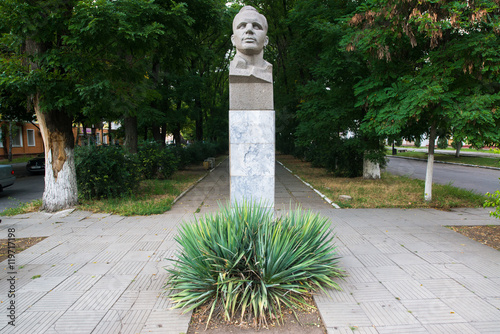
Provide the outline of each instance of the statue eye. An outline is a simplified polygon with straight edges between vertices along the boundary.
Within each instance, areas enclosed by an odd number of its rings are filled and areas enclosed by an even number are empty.
[[[254,29],[258,30],[262,30],[262,26],[260,24],[256,23],[254,23],[253,26]]]

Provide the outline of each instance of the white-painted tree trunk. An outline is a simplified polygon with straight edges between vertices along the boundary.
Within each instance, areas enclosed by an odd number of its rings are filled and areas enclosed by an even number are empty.
[[[380,179],[381,177],[380,167],[379,163],[375,163],[371,161],[365,157],[363,161],[363,178],[366,179]]]
[[[425,180],[424,199],[425,201],[430,202],[432,199],[432,181],[433,177],[434,155],[434,151],[436,135],[436,128],[433,124],[430,131],[429,142],[427,162],[426,176]]]
[[[52,158],[52,151],[47,152],[46,157],[45,184],[45,190],[43,194],[43,205],[42,209],[50,212],[54,212],[75,206],[78,201],[77,186],[74,149],[70,148],[64,148],[66,159],[62,165],[62,169],[56,175],[52,167],[53,163]]]

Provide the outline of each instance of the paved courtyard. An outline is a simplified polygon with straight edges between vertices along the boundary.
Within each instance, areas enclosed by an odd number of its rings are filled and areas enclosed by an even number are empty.
[[[176,250],[175,236],[179,224],[201,214],[217,210],[219,202],[225,204],[229,195],[228,165],[227,160],[177,202],[171,211],[161,215],[142,217],[128,217],[69,210],[53,214],[37,213],[1,218],[0,238],[7,238],[9,230],[14,232],[16,238],[47,236],[42,242],[16,255],[14,269],[9,268],[7,260],[0,264],[0,333],[183,333],[187,331],[190,315],[173,310],[163,288],[167,276],[164,268],[170,265]],[[500,333],[500,253],[443,227],[447,225],[474,225],[499,224],[500,220],[491,219],[485,209],[460,209],[447,212],[428,209],[360,209],[340,210],[334,208],[282,167],[277,164],[275,202],[278,213],[283,213],[299,204],[330,218],[337,234],[336,242],[342,265],[350,276],[339,282],[343,290],[315,297],[316,302],[329,333]],[[11,301],[15,301],[15,327],[8,324]],[[15,298],[8,295],[15,288]]]

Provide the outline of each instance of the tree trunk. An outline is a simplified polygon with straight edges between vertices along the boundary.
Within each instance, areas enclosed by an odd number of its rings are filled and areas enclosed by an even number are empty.
[[[195,107],[197,114],[195,122],[195,131],[196,141],[203,141],[203,118],[201,102],[198,98],[195,101]]]
[[[112,122],[110,121],[108,121],[108,145],[112,145],[112,135],[111,130]]]
[[[173,132],[174,141],[176,146],[179,147],[180,147],[182,143],[181,142],[181,128],[179,124],[177,124],[175,130]]]
[[[381,177],[380,168],[380,164],[377,162],[374,163],[365,156],[363,162],[363,178],[366,179],[380,179]]]
[[[40,99],[38,93],[33,100],[34,109],[39,123],[42,136],[44,142],[45,156],[45,189],[43,195],[43,201],[42,210],[52,212],[61,210],[75,206],[78,202],[78,198],[74,151],[74,137],[72,129],[72,118],[67,115],[63,110],[53,110],[46,112],[42,112],[40,108]]]
[[[153,137],[155,141],[156,142],[160,144],[164,144],[165,140],[161,138],[161,131],[160,126],[156,126],[156,125],[152,127],[152,131]]]
[[[460,153],[462,146],[462,142],[461,140],[456,143],[456,148],[455,157],[458,158],[460,157]]]
[[[137,121],[137,117],[135,116],[130,116],[126,115],[124,119],[125,138],[125,142],[124,144],[127,149],[130,153],[137,153],[138,145],[138,136]]]
[[[8,160],[11,161],[12,161],[12,153],[13,143],[12,126],[12,121],[9,121],[9,139],[8,156]]]
[[[436,127],[433,123],[430,130],[429,141],[428,156],[426,174],[425,184],[424,197],[425,201],[430,202],[432,199],[432,183],[433,173],[434,157],[434,153],[436,134]]]

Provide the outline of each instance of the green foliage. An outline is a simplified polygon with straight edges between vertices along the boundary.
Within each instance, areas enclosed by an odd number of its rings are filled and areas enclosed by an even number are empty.
[[[415,147],[420,148],[421,146],[421,137],[419,136],[417,136],[414,141],[414,143]]]
[[[303,305],[304,301],[302,296],[312,291],[327,288],[339,288],[334,279],[342,276],[342,272],[337,266],[339,258],[335,252],[329,220],[308,212],[295,211],[286,216],[274,219],[271,210],[245,203],[240,206],[223,208],[216,214],[203,217],[191,224],[183,224],[176,241],[180,244],[181,249],[174,267],[166,269],[171,275],[168,281],[169,289],[175,290],[170,296],[176,304],[175,308],[183,308],[187,311],[206,303],[210,305],[209,322],[215,309],[221,308],[226,319],[232,319],[239,311],[242,318],[249,313],[260,324],[265,323],[266,318],[279,317],[281,304],[291,307]]]
[[[201,162],[210,157],[216,157],[217,155],[224,154],[227,150],[227,144],[222,143],[208,142],[195,142],[184,147],[174,147],[173,150],[177,157],[180,169],[181,169],[190,164],[193,164]]]
[[[129,194],[138,186],[139,178],[137,163],[134,157],[126,154],[122,147],[112,146],[97,146],[91,145],[89,146],[77,147],[75,150],[75,161],[77,180],[79,193],[86,199],[93,199],[117,197],[123,196]]]
[[[444,149],[448,148],[448,139],[446,137],[442,136],[443,137],[439,137],[437,141],[437,147],[440,149]]]
[[[490,212],[491,217],[492,216],[500,219],[500,191],[496,190],[493,194],[489,193],[485,194],[489,199],[485,200],[484,207],[496,207],[495,211]]]
[[[137,158],[139,165],[139,171],[146,179],[159,178],[169,178],[177,168],[179,160],[174,151],[167,147],[163,147],[160,143],[146,141],[139,144]]]

